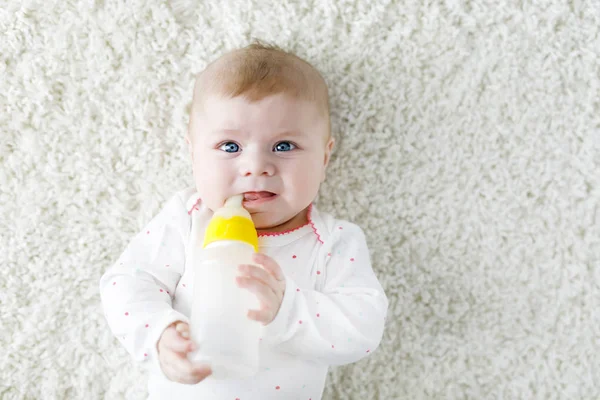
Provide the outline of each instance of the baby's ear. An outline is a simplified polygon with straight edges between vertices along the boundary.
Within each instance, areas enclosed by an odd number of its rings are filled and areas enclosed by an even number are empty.
[[[187,145],[188,151],[191,157],[193,163],[194,159],[193,147],[189,134],[186,134],[185,139],[185,141]]]
[[[332,136],[326,145],[325,149],[324,160],[323,173],[322,171],[321,183],[325,182],[326,176],[326,169],[331,158],[331,154],[334,146],[335,140]]]
[[[325,156],[324,163],[324,167],[327,167],[330,160],[332,151],[335,143],[335,139],[332,137],[331,137],[326,145],[325,150]]]

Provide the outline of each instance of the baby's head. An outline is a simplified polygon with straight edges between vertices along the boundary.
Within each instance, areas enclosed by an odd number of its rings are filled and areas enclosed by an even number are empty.
[[[256,43],[249,46],[226,54],[209,65],[196,79],[187,138],[192,159],[195,184],[203,203],[213,210],[222,206],[225,200],[232,195],[245,193],[244,207],[250,212],[258,231],[281,231],[295,228],[307,222],[306,210],[316,196],[320,185],[325,178],[325,172],[334,142],[330,132],[329,101],[326,83],[314,67],[296,56],[271,46]]]

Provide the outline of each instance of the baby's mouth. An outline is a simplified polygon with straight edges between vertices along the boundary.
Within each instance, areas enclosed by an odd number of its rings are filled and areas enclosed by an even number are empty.
[[[244,200],[247,201],[252,201],[270,197],[275,196],[275,194],[271,192],[265,191],[261,191],[257,192],[246,192],[242,195],[244,195]]]

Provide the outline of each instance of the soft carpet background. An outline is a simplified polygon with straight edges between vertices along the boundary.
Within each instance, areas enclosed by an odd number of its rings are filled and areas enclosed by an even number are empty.
[[[194,74],[224,51],[247,44],[253,36],[271,41],[308,59],[321,70],[330,83],[337,150],[319,200],[320,207],[361,224],[368,235],[374,266],[390,298],[388,326],[380,349],[362,362],[330,370],[325,399],[600,399],[600,15],[597,1],[386,1],[334,0],[189,2],[105,0],[87,1],[18,1],[0,2],[0,316],[0,399],[142,399],[145,395],[145,376],[110,334],[99,304],[98,279],[127,243],[173,192],[191,184],[191,170],[183,139]]]

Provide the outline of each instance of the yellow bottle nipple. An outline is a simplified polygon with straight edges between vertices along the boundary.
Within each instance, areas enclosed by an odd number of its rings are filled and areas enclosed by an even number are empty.
[[[211,243],[223,240],[234,240],[244,242],[253,246],[255,252],[258,252],[258,235],[250,215],[242,206],[243,195],[238,195],[230,197],[226,202],[224,206],[216,210],[205,232],[203,247],[205,247]]]

